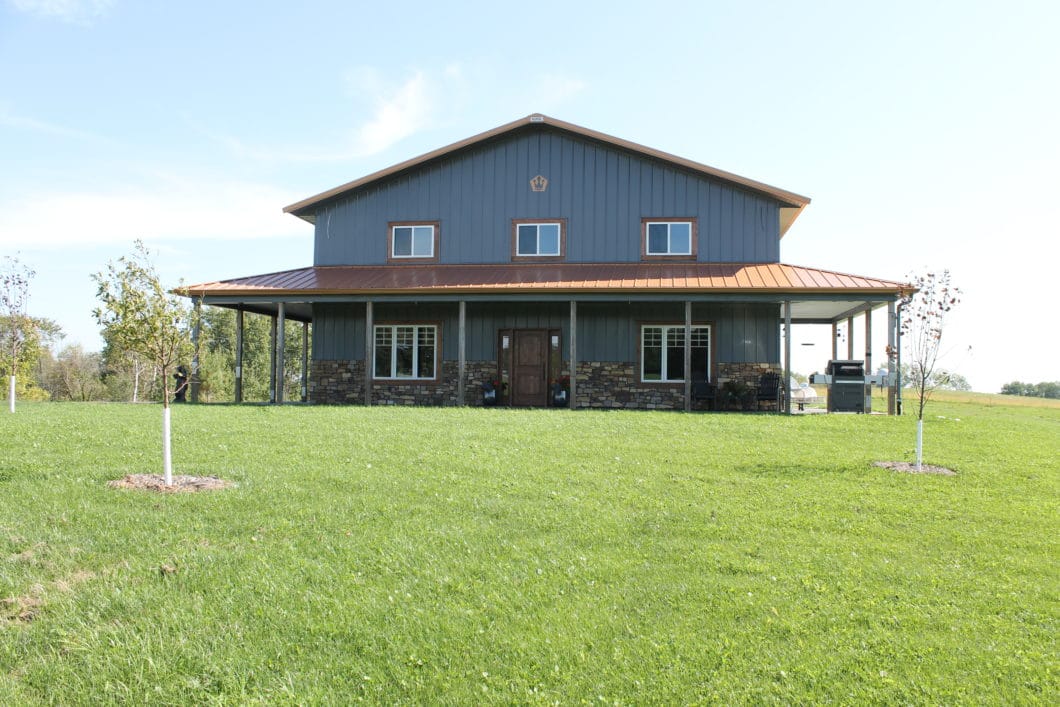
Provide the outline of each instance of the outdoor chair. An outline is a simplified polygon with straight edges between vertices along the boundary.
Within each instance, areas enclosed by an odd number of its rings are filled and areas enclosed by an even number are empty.
[[[706,402],[706,409],[713,409],[715,405],[717,393],[717,389],[715,385],[706,380],[693,380],[692,385],[692,398],[693,402]]]
[[[760,409],[762,401],[773,405],[773,409],[779,412],[780,406],[780,375],[774,372],[769,372],[761,375],[756,396],[757,407]]]

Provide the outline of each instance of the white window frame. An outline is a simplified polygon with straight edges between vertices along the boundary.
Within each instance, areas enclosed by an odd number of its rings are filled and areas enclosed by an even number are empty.
[[[563,224],[557,220],[553,222],[516,222],[516,257],[561,257],[563,249]],[[556,252],[545,253],[541,252],[540,229],[541,226],[555,226],[557,230]],[[519,232],[523,227],[534,227],[535,231],[535,252],[529,253],[519,252],[520,243]]]
[[[435,256],[435,224],[396,224],[391,226],[391,232],[390,245],[391,251],[390,255],[391,259],[433,259]],[[398,255],[396,252],[396,231],[399,229],[411,229],[410,255]],[[429,235],[428,241],[430,248],[429,254],[415,254],[416,238],[416,232],[421,229],[428,231]]]
[[[434,324],[419,324],[397,323],[395,324],[376,324],[373,328],[373,339],[371,368],[373,379],[378,380],[424,381],[437,379],[439,350],[438,326]],[[397,374],[398,329],[412,329],[413,348],[412,369],[413,374],[409,376]],[[428,330],[432,331],[434,356],[432,370],[430,375],[424,376],[418,375],[420,348],[420,330]],[[388,330],[390,334],[390,375],[379,375],[376,371],[376,358],[379,347],[379,333],[384,330]]]
[[[642,383],[684,383],[684,366],[681,371],[673,372],[668,370],[668,334],[672,331],[679,331],[683,339],[684,324],[653,324],[642,324],[640,335],[640,379]],[[647,378],[645,374],[645,362],[646,334],[649,329],[659,329],[661,334],[661,347],[660,378]],[[712,326],[708,324],[693,324],[691,328],[693,348],[705,348],[695,345],[697,333],[706,330],[706,370],[711,372],[712,358]]]
[[[645,237],[644,249],[645,255],[649,257],[660,256],[691,256],[694,250],[695,228],[693,221],[677,219],[673,220],[645,221]],[[688,247],[688,251],[674,251],[672,245],[671,227],[677,224],[687,225],[689,230]],[[667,250],[664,252],[656,252],[651,250],[651,242],[650,233],[652,225],[663,225],[667,226]]]

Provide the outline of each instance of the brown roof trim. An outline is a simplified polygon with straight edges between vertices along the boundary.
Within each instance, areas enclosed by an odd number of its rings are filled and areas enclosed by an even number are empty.
[[[671,293],[826,294],[849,293],[902,294],[911,288],[910,284],[780,263],[539,263],[535,264],[351,266],[312,267],[187,286],[174,291],[187,297],[236,296],[388,295],[495,294]]]
[[[323,192],[285,207],[284,211],[304,218],[303,213],[309,207],[408,169],[529,125],[547,125],[629,151],[674,164],[704,175],[733,183],[774,198],[797,211],[787,222],[788,226],[811,200],[807,197],[700,163],[547,116],[536,113],[424,154]]]

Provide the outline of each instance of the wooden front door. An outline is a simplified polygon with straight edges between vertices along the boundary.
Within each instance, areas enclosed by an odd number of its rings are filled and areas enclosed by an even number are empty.
[[[543,406],[547,405],[548,385],[548,339],[546,330],[514,330],[512,342],[512,379],[511,402],[512,406]]]

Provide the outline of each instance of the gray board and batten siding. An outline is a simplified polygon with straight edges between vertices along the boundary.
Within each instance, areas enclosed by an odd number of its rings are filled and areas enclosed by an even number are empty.
[[[315,265],[381,265],[387,263],[387,227],[391,221],[440,221],[438,262],[442,264],[511,263],[511,219],[567,218],[566,262],[636,262],[641,260],[641,222],[643,218],[697,218],[699,262],[779,262],[780,203],[770,198],[659,160],[546,126],[532,125],[386,178],[317,206],[315,210]],[[550,180],[544,192],[531,191],[529,181],[538,174]]]
[[[631,362],[638,359],[639,324],[653,322],[684,323],[683,303],[586,303],[578,304],[578,357],[580,361]],[[747,363],[776,362],[780,361],[779,305],[763,303],[733,304],[693,303],[693,322],[712,324],[713,356],[717,363]],[[569,359],[569,305],[565,303],[508,303],[468,303],[466,326],[467,360],[497,360],[497,332],[502,329],[562,329],[562,357]],[[314,319],[312,349],[315,360],[362,360],[364,352],[365,309],[363,304],[318,303],[313,305]],[[376,323],[400,322],[437,323],[440,327],[443,360],[458,360],[458,312],[455,303],[390,304],[377,302],[374,306],[373,317]]]

